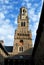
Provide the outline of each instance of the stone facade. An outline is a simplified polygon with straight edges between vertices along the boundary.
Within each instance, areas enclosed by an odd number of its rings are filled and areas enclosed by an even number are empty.
[[[17,54],[19,54],[20,53],[21,55],[25,55],[26,56],[26,55],[29,55],[30,56],[31,55],[30,53],[32,52],[32,34],[31,34],[31,30],[28,29],[29,26],[28,25],[29,25],[29,20],[28,20],[28,13],[27,13],[27,9],[25,7],[23,7],[20,9],[20,14],[19,14],[17,22],[18,22],[18,27],[17,27],[17,30],[15,30],[15,34],[14,34],[14,45],[13,45],[13,48],[11,47],[11,49],[10,49],[10,47],[6,47],[3,44],[4,43],[1,39],[0,44],[2,45],[0,46],[0,59],[1,60],[0,63],[1,63],[1,65],[4,65],[4,58],[8,58],[8,57],[11,57],[17,55],[18,56]],[[11,50],[12,49],[12,51],[10,51],[10,52],[8,51],[10,49]],[[9,48],[9,49],[8,48]],[[8,49],[8,50],[7,49]],[[22,57],[22,56],[21,57]]]
[[[18,22],[18,26],[16,31],[15,29],[14,42],[13,49],[13,53],[14,55],[20,53],[21,53],[31,48],[32,48],[32,36],[31,31],[28,29],[29,25],[28,27],[29,23],[27,10],[25,7],[22,7],[20,10],[20,14],[19,14],[17,22]],[[26,52],[25,56],[27,54]],[[29,54],[28,53],[28,55],[29,55]]]

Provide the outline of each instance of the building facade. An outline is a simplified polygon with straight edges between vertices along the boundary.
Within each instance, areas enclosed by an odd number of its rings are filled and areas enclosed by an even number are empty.
[[[18,24],[17,30],[15,30],[14,41],[13,49],[13,53],[14,55],[17,54],[22,53],[27,50],[31,48],[32,48],[32,36],[31,32],[28,27],[29,27],[29,23],[27,10],[25,7],[21,7],[23,8],[20,8],[20,14],[19,14],[17,22]],[[24,53],[26,54],[22,54],[25,55],[30,55],[30,53]]]
[[[8,64],[11,64],[10,61],[12,62],[12,64],[16,63],[15,59],[17,58],[17,60],[19,59],[19,60],[21,60],[21,58],[23,58],[23,62],[26,62],[26,61],[28,62],[31,54],[32,54],[32,34],[31,34],[31,30],[29,30],[29,20],[28,20],[28,13],[27,13],[27,9],[25,7],[20,8],[20,13],[18,17],[17,23],[18,23],[18,27],[17,27],[17,30],[15,30],[15,34],[14,34],[14,43],[13,46],[5,46],[3,45],[3,41],[0,41],[1,44],[0,44],[0,60],[3,60],[3,61],[0,62],[1,63],[1,65],[4,65],[4,62],[5,62],[5,65],[7,64],[8,65]],[[3,59],[5,58],[5,61]],[[19,54],[20,54],[20,57]],[[1,56],[3,56],[1,57]],[[23,56],[22,56],[23,55]],[[25,60],[24,60],[25,59]],[[19,62],[19,61],[18,61]],[[21,61],[20,61],[21,62]],[[7,63],[6,63],[7,62]]]

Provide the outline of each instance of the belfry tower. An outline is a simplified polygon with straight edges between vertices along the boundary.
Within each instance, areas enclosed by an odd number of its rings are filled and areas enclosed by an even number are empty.
[[[25,51],[26,51],[31,48],[32,48],[32,36],[31,31],[28,30],[28,27],[29,23],[27,10],[25,7],[21,7],[23,8],[20,8],[20,13],[18,17],[18,21],[17,19],[18,25],[17,30],[15,30],[14,40],[13,51],[14,56],[15,55],[20,53],[21,55],[21,52],[24,56],[25,55],[31,54],[26,52],[25,54]],[[23,53],[23,52],[24,52],[24,53]]]

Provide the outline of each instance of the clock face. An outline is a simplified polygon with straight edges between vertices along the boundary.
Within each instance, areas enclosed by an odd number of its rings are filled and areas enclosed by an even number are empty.
[[[25,16],[22,15],[22,19],[25,19]]]

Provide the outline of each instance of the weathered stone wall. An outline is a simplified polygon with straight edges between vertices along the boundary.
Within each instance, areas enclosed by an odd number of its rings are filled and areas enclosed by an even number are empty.
[[[19,52],[19,47],[22,46],[23,48],[23,52],[29,49],[30,48],[32,48],[32,36],[31,32],[28,28],[29,21],[28,20],[28,16],[27,9],[22,7],[20,13],[18,17],[18,21],[16,22],[18,22],[18,26],[16,32],[15,30],[14,41],[13,50],[13,54],[18,54]],[[20,23],[25,23],[25,25],[23,24],[25,26],[20,25],[22,24]],[[23,44],[19,41],[22,40],[23,42]],[[29,54],[31,53],[27,53],[25,54]],[[23,11],[24,9],[24,13]]]

